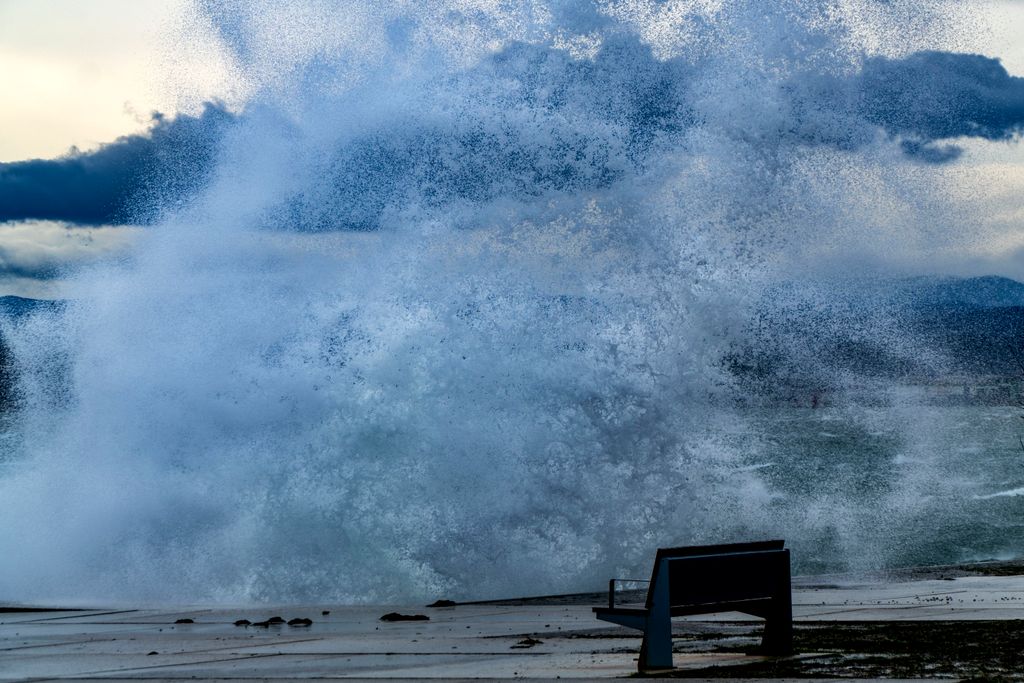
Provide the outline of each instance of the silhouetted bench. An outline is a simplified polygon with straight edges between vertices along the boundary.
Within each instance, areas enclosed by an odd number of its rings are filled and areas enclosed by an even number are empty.
[[[638,664],[639,671],[672,668],[671,617],[734,611],[766,619],[761,649],[767,654],[786,655],[792,652],[792,613],[789,551],[784,548],[784,540],[658,549],[644,607],[615,606],[615,578],[609,582],[609,606],[593,608],[598,619],[640,630],[644,633]]]

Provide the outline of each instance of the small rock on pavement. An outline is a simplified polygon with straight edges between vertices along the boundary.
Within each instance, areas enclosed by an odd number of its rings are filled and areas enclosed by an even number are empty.
[[[536,645],[542,644],[543,641],[530,637],[528,637],[517,642],[517,644],[513,645],[511,649],[523,649],[532,647]]]
[[[423,621],[430,620],[428,616],[420,614],[410,615],[402,614],[395,612],[391,612],[380,617],[381,621],[389,622],[406,621]]]
[[[453,607],[458,603],[454,601],[446,599],[439,599],[433,603],[426,606],[430,608]]]

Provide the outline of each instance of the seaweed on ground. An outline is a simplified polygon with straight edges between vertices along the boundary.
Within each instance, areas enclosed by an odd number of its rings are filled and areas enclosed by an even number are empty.
[[[772,678],[839,677],[864,678],[895,678],[948,677],[990,680],[1023,681],[1024,673],[1020,666],[1020,654],[1024,649],[1024,621],[998,621],[826,622],[805,622],[794,624],[795,649],[798,655],[793,657],[764,659],[741,665],[678,670],[671,673],[673,677]],[[694,647],[718,652],[745,651],[756,654],[756,627],[752,626],[747,638],[733,634],[701,633],[700,643],[684,641],[677,650],[694,651]]]

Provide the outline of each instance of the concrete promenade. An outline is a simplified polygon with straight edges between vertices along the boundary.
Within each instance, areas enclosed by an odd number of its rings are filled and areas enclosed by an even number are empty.
[[[317,605],[210,609],[201,607],[0,612],[0,680],[71,679],[223,680],[321,678],[382,679],[578,678],[589,679],[631,676],[640,640],[635,633],[595,620],[589,610],[600,598],[580,596],[561,600],[526,600],[458,605],[454,607]],[[831,622],[996,621],[1024,619],[1024,576],[964,576],[869,583],[825,578],[797,580],[794,590],[794,612],[798,625]],[[678,619],[676,666],[700,676],[698,669],[746,664],[766,659],[721,647],[733,635],[739,644],[756,642],[750,619],[735,614]],[[234,626],[236,620],[262,621],[274,616],[312,619],[312,626]],[[378,617],[392,611],[430,616],[428,621],[382,622]],[[707,647],[701,635],[711,633],[716,647]],[[731,675],[719,667],[714,676]],[[189,618],[194,623],[174,623]]]

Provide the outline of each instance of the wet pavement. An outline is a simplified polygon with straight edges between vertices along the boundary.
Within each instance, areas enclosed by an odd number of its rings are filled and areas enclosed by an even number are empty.
[[[172,608],[0,612],[0,680],[72,679],[225,680],[320,678],[377,679],[595,679],[633,675],[640,639],[636,633],[594,619],[590,607],[600,601],[577,596],[573,599],[456,605],[452,607],[327,605],[227,608],[180,607]],[[964,576],[923,580],[867,582],[844,579],[797,579],[794,589],[794,617],[799,622],[1002,621],[1024,619],[1024,576]],[[676,667],[697,677],[713,665],[716,678],[767,658],[716,649],[700,651],[702,631],[727,629],[751,621],[743,615],[725,614],[675,620],[675,633],[688,644],[675,657]],[[263,621],[274,616],[312,619],[312,625],[235,626],[235,620]],[[389,612],[427,615],[430,620],[382,622],[379,617]]]

